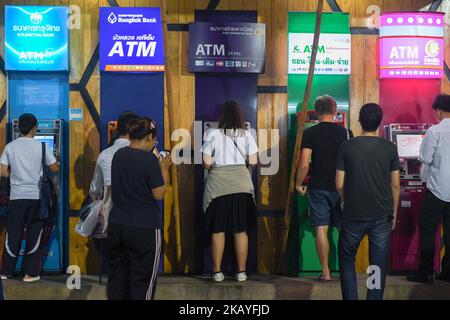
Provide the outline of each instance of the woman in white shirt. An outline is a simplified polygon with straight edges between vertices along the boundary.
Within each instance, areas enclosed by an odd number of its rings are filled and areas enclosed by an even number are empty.
[[[211,129],[206,132],[202,150],[204,167],[209,170],[208,176],[204,192],[203,209],[206,215],[206,227],[211,234],[213,266],[213,281],[221,281],[225,278],[221,270],[221,265],[225,243],[225,233],[233,233],[235,245],[237,265],[236,281],[243,281],[247,280],[246,269],[248,250],[248,242],[247,229],[255,226],[256,218],[256,209],[254,197],[254,189],[250,173],[247,166],[255,166],[257,162],[257,155],[258,149],[254,138],[245,125],[243,114],[238,103],[230,101],[223,105],[221,112],[218,129]]]

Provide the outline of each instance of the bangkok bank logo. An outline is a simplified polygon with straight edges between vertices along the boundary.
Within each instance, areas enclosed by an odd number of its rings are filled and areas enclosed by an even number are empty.
[[[440,52],[440,46],[438,42],[434,40],[431,40],[427,42],[425,46],[425,51],[427,55],[428,56],[434,58],[438,56]]]
[[[108,22],[112,24],[115,24],[113,23],[117,22],[117,18],[115,14],[112,11],[111,13],[108,17]]]
[[[43,18],[41,14],[38,12],[36,12],[30,15],[30,19],[33,24],[37,24],[36,25],[41,23]]]

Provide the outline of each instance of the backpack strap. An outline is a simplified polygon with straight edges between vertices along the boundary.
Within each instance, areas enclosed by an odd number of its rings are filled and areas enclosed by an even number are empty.
[[[43,142],[41,143],[42,149],[42,159],[41,159],[43,174],[43,179],[47,179],[45,178],[49,175],[48,174],[46,163],[46,146],[45,142]]]

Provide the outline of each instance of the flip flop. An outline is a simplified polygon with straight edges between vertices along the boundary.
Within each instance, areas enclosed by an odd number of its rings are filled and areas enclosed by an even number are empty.
[[[331,282],[331,279],[327,279],[323,278],[323,275],[322,274],[316,279],[320,282],[327,283]]]

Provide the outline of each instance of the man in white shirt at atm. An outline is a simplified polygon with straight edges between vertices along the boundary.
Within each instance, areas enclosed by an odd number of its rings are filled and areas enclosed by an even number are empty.
[[[109,212],[112,206],[111,197],[111,168],[112,160],[116,152],[123,147],[127,147],[130,143],[128,132],[128,122],[139,117],[132,112],[125,111],[119,115],[117,126],[118,139],[114,141],[114,144],[100,153],[97,161],[89,193],[92,199],[103,199],[104,203],[103,207],[104,221],[103,233],[106,233]]]
[[[0,159],[0,168],[1,176],[10,177],[11,190],[6,219],[6,232],[5,249],[3,255],[3,269],[0,276],[4,280],[14,275],[23,237],[25,224],[27,227],[27,242],[23,257],[24,282],[32,282],[40,279],[39,275],[41,270],[41,239],[44,223],[40,218],[40,185],[43,176],[42,159],[42,143],[34,139],[37,132],[37,118],[31,114],[24,114],[19,117],[19,129],[21,137],[7,144]],[[59,165],[50,149],[46,146],[46,151],[45,163],[53,173],[58,173]]]
[[[408,280],[414,282],[428,283],[429,284],[433,283],[435,246],[435,238],[438,227],[442,220],[444,228],[444,235],[445,255],[442,260],[442,272],[435,278],[443,281],[450,282],[450,95],[442,94],[437,97],[432,106],[440,123],[430,128],[425,136],[420,149],[419,159],[422,164],[422,177],[426,179],[428,189],[425,200],[421,209],[419,221],[420,243],[420,264],[418,273],[408,276]]]

